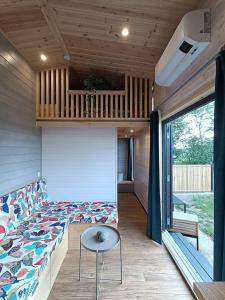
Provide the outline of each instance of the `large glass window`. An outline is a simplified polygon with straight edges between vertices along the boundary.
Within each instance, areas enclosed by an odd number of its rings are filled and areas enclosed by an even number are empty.
[[[195,107],[164,124],[164,172],[165,178],[164,182],[165,208],[165,226],[177,243],[187,255],[192,263],[200,264],[202,269],[206,271],[206,276],[203,276],[203,280],[208,280],[207,276],[212,277],[213,255],[214,224],[214,218],[213,214],[214,210],[213,179],[213,163],[214,115],[214,101],[210,101],[205,104]]]

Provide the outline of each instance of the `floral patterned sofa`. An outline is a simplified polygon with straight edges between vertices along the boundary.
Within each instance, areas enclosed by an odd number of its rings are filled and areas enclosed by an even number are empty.
[[[0,198],[0,300],[19,300],[30,299],[38,285],[41,273],[44,271],[53,252],[61,242],[65,231],[71,223],[118,223],[117,207],[114,203],[94,202],[96,203],[81,202],[77,203],[71,202],[58,202],[56,203],[48,201],[47,185],[44,179],[41,179],[16,191],[8,194]]]

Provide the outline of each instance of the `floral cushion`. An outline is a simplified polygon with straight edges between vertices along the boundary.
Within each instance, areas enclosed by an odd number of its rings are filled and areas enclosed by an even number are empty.
[[[48,198],[47,187],[45,179],[41,179],[27,186],[27,196],[29,207],[29,212],[32,213],[33,213],[38,209],[46,205]]]
[[[48,205],[39,209],[39,212],[45,215],[54,216],[64,216],[68,218],[70,223],[106,223],[110,224],[118,222],[118,217],[117,206],[115,203],[95,202],[92,203],[88,202],[49,202]]]
[[[61,242],[65,229],[68,225],[68,219],[61,217],[60,218],[54,217],[41,217],[34,214],[32,217],[23,222],[15,229],[10,232],[0,243],[0,299],[25,299],[34,292],[35,289],[38,284],[40,274],[46,266],[51,255],[57,245]]]
[[[9,232],[20,224],[21,221],[28,217],[29,217],[29,213],[28,202],[26,196],[26,188],[23,188],[19,190],[8,194],[0,198],[0,239]]]
[[[46,181],[43,178],[37,181],[22,188],[8,194],[0,198],[0,240],[13,229],[20,225],[23,220],[27,218],[39,208],[43,207],[46,203],[48,197]]]

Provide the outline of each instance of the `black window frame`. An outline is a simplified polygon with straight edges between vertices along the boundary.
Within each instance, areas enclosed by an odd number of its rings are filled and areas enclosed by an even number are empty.
[[[171,129],[170,129],[172,121],[194,110],[211,102],[215,100],[215,93],[211,93],[211,94],[205,97],[200,100],[169,117],[162,121],[162,144],[163,142],[162,151],[162,165],[163,171],[162,169],[163,176],[162,189],[163,193],[162,198],[162,230],[166,230],[172,227],[172,188],[173,184],[172,180],[173,176],[172,171],[172,144]],[[170,135],[168,137],[168,130]]]
[[[172,146],[171,123],[172,121],[190,112],[215,100],[215,93],[213,93],[208,96],[203,98],[199,101],[182,110],[170,117],[162,121],[162,139],[163,145],[162,149],[163,171],[163,181],[162,210],[162,223],[163,227],[162,228],[164,231],[172,227],[172,221],[173,205],[172,201],[173,191],[172,189],[173,185],[172,179],[173,177],[172,168],[173,164],[172,157]],[[186,241],[182,235],[178,233],[170,233],[171,237],[175,240],[178,246],[185,255],[188,260],[194,268],[197,273],[199,274],[203,281],[213,281],[213,268],[199,252],[195,248],[190,246]],[[169,132],[170,136],[167,136]]]

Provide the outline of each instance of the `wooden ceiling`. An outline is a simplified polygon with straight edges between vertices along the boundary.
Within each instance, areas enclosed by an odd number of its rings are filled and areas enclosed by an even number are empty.
[[[64,55],[71,55],[69,64],[79,70],[86,71],[97,71],[119,73],[127,72],[141,76],[147,76],[153,78],[155,65],[172,35],[183,15],[189,11],[203,6],[205,0],[94,0],[0,0],[0,29],[31,65],[34,69],[39,70],[58,65],[65,64]],[[125,38],[121,36],[121,31],[124,26],[128,27],[130,32],[129,36]],[[48,58],[45,63],[40,60],[40,53],[46,54]]]
[[[148,126],[147,124],[145,127],[123,127],[117,128],[117,134],[118,138],[130,138],[135,137],[139,135],[140,135],[147,130]]]

